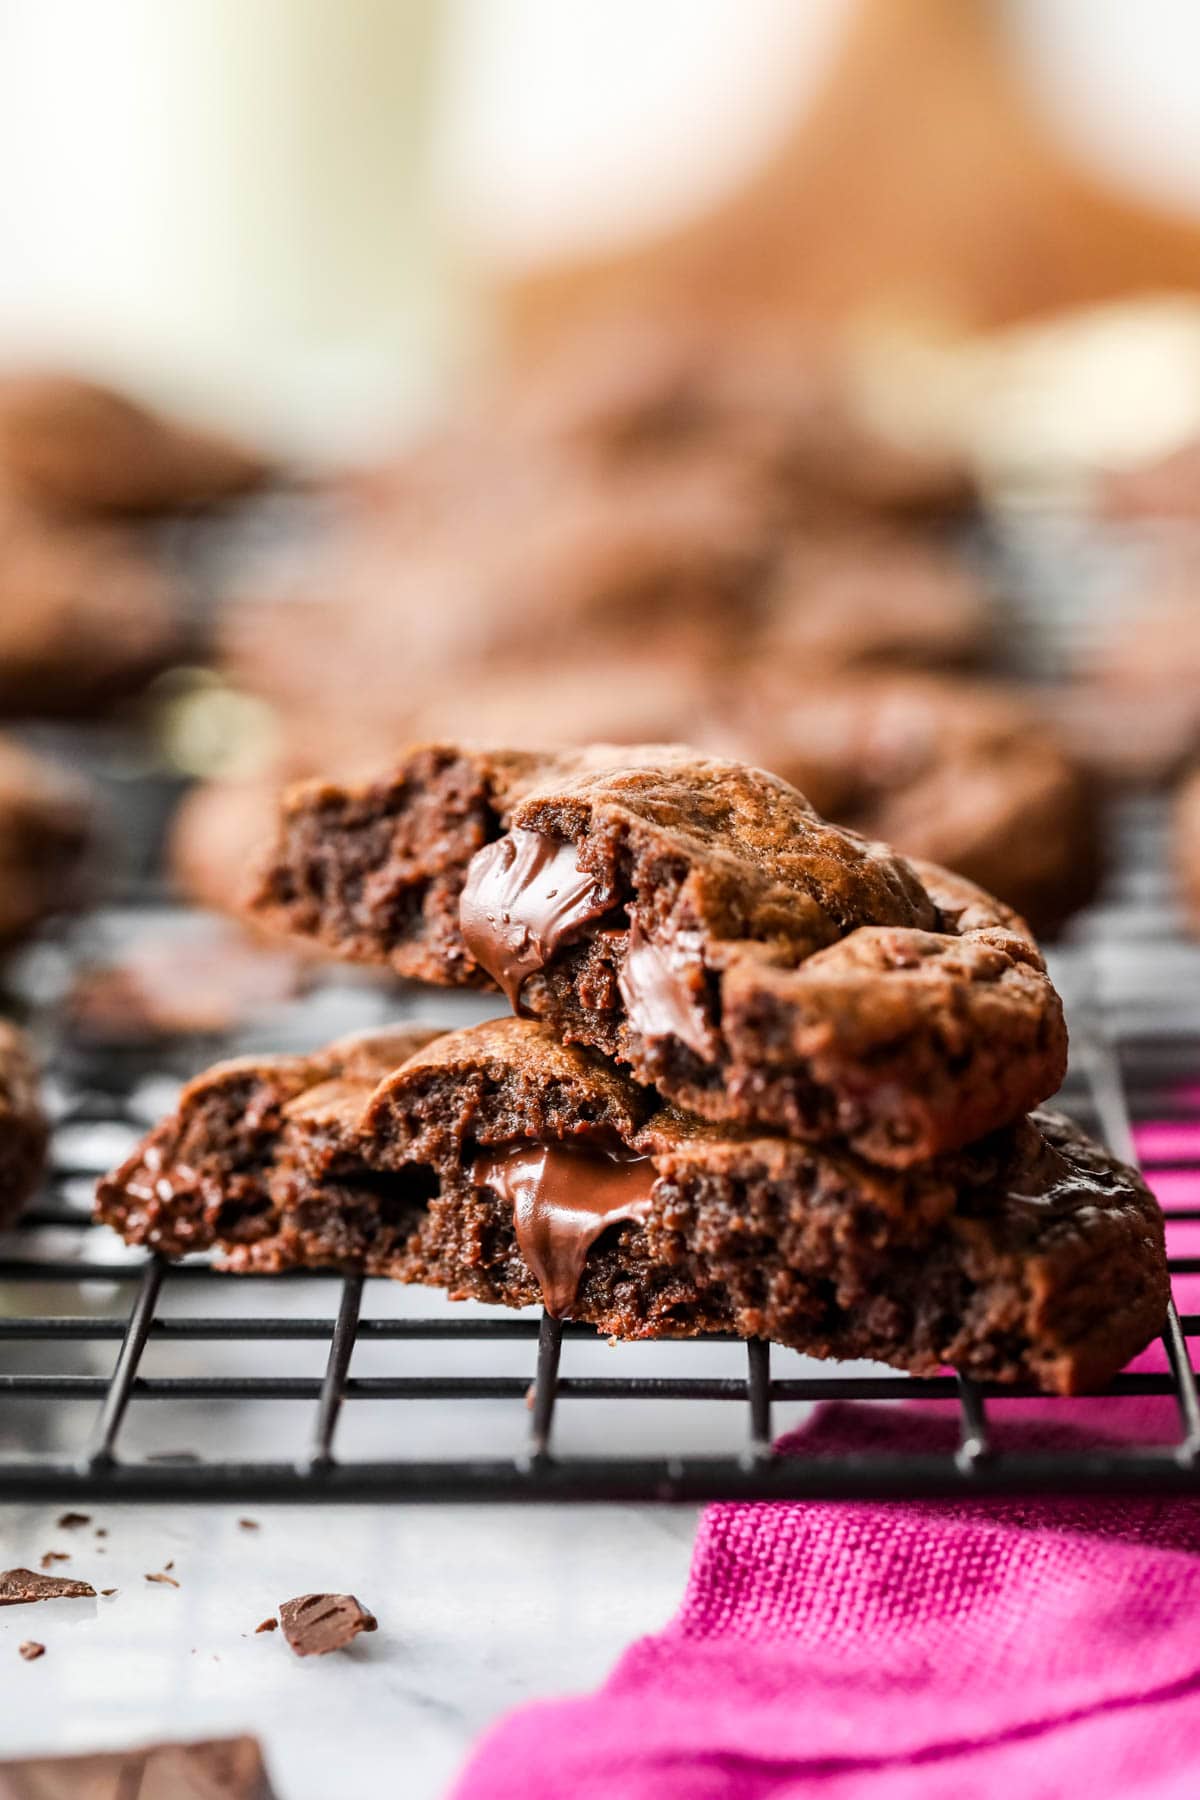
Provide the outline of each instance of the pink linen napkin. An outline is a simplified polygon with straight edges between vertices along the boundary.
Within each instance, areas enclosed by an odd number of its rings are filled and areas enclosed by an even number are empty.
[[[682,1608],[666,1629],[633,1645],[596,1696],[532,1705],[505,1720],[485,1738],[457,1788],[457,1800],[764,1800],[819,1795],[825,1800],[1134,1800],[1196,1800],[1200,1793],[1200,1503],[1189,1500],[1045,1502],[839,1504],[785,1502],[718,1505],[703,1516]],[[991,1410],[998,1444],[1067,1448],[1120,1434],[1171,1441],[1179,1432],[1172,1401],[1127,1399],[1119,1402],[1007,1402]],[[944,1449],[954,1444],[956,1421],[946,1406],[863,1407],[827,1406],[779,1451],[810,1456],[853,1447],[883,1451]],[[1197,1201],[1200,1184],[1193,1174],[1161,1194],[1167,1208]],[[1181,1309],[1195,1302],[1178,1283]],[[1139,1366],[1160,1366],[1152,1350]]]

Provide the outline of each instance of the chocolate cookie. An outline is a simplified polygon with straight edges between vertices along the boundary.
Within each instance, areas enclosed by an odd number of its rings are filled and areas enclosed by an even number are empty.
[[[803,679],[817,671],[879,667],[958,668],[980,663],[991,645],[991,609],[985,588],[963,557],[938,537],[867,524],[855,530],[819,529],[795,533],[784,539],[763,592],[760,625],[744,648],[774,667]]]
[[[23,936],[48,915],[78,903],[84,886],[84,872],[91,839],[89,796],[79,780],[8,738],[0,738],[0,948]]]
[[[39,1100],[37,1068],[30,1047],[21,1033],[9,1023],[0,1019],[0,1228],[7,1225],[15,1218],[41,1179],[49,1130]]]
[[[903,1172],[883,1171],[847,1153],[711,1126],[667,1108],[594,1054],[561,1045],[545,1025],[506,1019],[434,1039],[372,1088],[370,1070],[322,1084],[320,1058],[303,1077],[296,1064],[231,1065],[191,1084],[177,1113],[99,1191],[98,1213],[128,1239],[174,1253],[218,1243],[235,1269],[263,1270],[334,1262],[506,1306],[538,1303],[623,1338],[690,1336],[718,1330],[769,1338],[819,1356],[873,1358],[926,1374],[948,1362],[977,1376],[1070,1392],[1101,1385],[1160,1328],[1168,1295],[1160,1213],[1141,1181],[1052,1114],[1024,1120],[963,1152]]]
[[[1174,846],[1176,868],[1181,896],[1189,919],[1194,929],[1200,930],[1200,770],[1192,774],[1182,787],[1176,805]]]
[[[154,513],[208,505],[261,487],[268,473],[264,460],[223,436],[181,425],[100,384],[61,373],[33,373],[0,378],[0,482],[41,506],[83,513]]]
[[[824,814],[913,856],[943,865],[997,894],[1041,932],[1052,932],[1096,893],[1101,867],[1101,821],[1094,787],[1019,695],[983,683],[913,674],[798,680],[766,661],[744,681],[742,704],[713,735],[713,743],[775,771],[797,786]]]
[[[673,746],[538,754],[425,745],[411,752],[388,779],[362,785],[306,784],[286,796],[280,839],[251,898],[253,916],[354,959],[390,965],[400,975],[447,985],[500,986],[514,1007],[547,1020],[562,1037],[603,1050],[679,1104],[706,1117],[784,1129],[803,1138],[842,1137],[869,1158],[902,1167],[968,1142],[1025,1111],[1056,1090],[1066,1063],[1062,1007],[1020,919],[969,884],[828,824],[781,778]]]
[[[304,1099],[306,1130],[349,1133],[373,1087],[437,1034],[418,1028],[365,1034],[341,1040],[310,1056],[245,1057],[216,1065],[185,1086],[175,1112],[154,1129],[122,1167],[98,1186],[97,1217],[114,1226],[128,1240],[176,1257],[219,1244],[232,1268],[273,1270],[293,1266],[356,1266],[368,1237],[382,1252],[407,1229],[407,1209],[362,1191],[346,1206],[309,1206],[304,1195],[277,1183],[278,1167],[294,1134],[290,1119],[292,1102]]]
[[[119,527],[55,520],[0,495],[0,714],[67,716],[92,713],[137,690],[169,662],[180,646],[180,630],[172,590],[163,570],[132,534]]]

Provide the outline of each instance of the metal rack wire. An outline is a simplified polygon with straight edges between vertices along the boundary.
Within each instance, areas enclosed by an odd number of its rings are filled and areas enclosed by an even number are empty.
[[[81,1130],[136,1129],[129,1093],[155,1069],[145,1059],[98,1072],[76,1045],[61,1045],[56,1153],[48,1191],[0,1248],[0,1500],[221,1500],[652,1501],[784,1497],[944,1497],[1019,1493],[1200,1492],[1200,1400],[1188,1342],[1200,1335],[1200,1314],[1171,1310],[1164,1334],[1166,1369],[1119,1376],[1108,1397],[1168,1397],[1174,1405],[1174,1441],[1100,1440],[1072,1452],[1007,1448],[995,1422],[1015,1393],[947,1374],[925,1379],[811,1363],[788,1375],[767,1343],[746,1343],[741,1374],[563,1374],[563,1345],[595,1335],[588,1328],[464,1305],[455,1317],[374,1317],[368,1298],[382,1286],[354,1276],[234,1277],[191,1259],[178,1266],[97,1246],[86,1208],[87,1176],[72,1150]],[[1125,820],[1119,878],[1064,955],[1060,976],[1074,1003],[1072,1068],[1061,1103],[1123,1154],[1132,1157],[1138,1121],[1168,1119],[1200,1122],[1200,1038],[1195,1005],[1175,967],[1161,974],[1162,958],[1187,959],[1195,996],[1200,953],[1172,935],[1161,889],[1143,878],[1148,856],[1161,859],[1155,825],[1138,812]],[[779,1406],[835,1399],[871,1403],[940,1399],[956,1408],[958,1443],[944,1452],[775,1454],[772,1447]],[[745,1409],[742,1448],[716,1456],[672,1451],[668,1423],[665,1448],[652,1455],[576,1455],[559,1448],[562,1410],[590,1400],[670,1401],[677,1407],[716,1401]],[[231,1409],[243,1402],[300,1402],[308,1409],[304,1437],[287,1457],[261,1457],[236,1431],[220,1457],[123,1455],[131,1408],[194,1401]],[[474,1454],[466,1433],[450,1457],[425,1454],[410,1402],[453,1408],[463,1401],[484,1402],[511,1427],[508,1454]],[[237,1345],[250,1355],[267,1343],[327,1345],[323,1373],[226,1373],[202,1363],[214,1345]],[[338,1421],[363,1400],[394,1402],[394,1454],[354,1462],[338,1456]],[[42,1424],[67,1403],[87,1403],[93,1414],[79,1441],[47,1450],[10,1423],[17,1403],[31,1403]],[[413,1364],[415,1346],[431,1343],[464,1347],[478,1359],[467,1371],[433,1374]],[[190,1347],[202,1366],[184,1375],[145,1374],[147,1350],[161,1345]],[[1196,1176],[1196,1202],[1170,1211],[1170,1226],[1200,1222],[1200,1157],[1164,1158],[1149,1170]],[[294,1317],[280,1301],[297,1279],[316,1282],[331,1302],[321,1316]],[[384,1348],[395,1369],[379,1376],[354,1373],[355,1354],[367,1345]],[[112,1368],[54,1369],[66,1346]],[[530,1358],[517,1373],[493,1372],[500,1346]],[[1200,1255],[1172,1255],[1172,1277],[1200,1274]],[[175,1312],[167,1301],[212,1294],[212,1310]],[[222,1310],[233,1289],[262,1310]],[[115,1309],[86,1303],[96,1293],[125,1296]],[[59,1310],[23,1310],[47,1294]],[[1106,1401],[1090,1402],[1102,1434]]]

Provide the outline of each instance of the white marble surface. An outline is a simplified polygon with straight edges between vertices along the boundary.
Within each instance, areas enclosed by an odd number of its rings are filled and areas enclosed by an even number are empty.
[[[48,1549],[71,1554],[55,1571],[119,1589],[114,1598],[0,1609],[0,1754],[48,1753],[249,1730],[261,1737],[282,1800],[340,1800],[390,1772],[407,1800],[443,1795],[484,1727],[524,1701],[594,1688],[633,1639],[669,1619],[683,1592],[697,1517],[696,1508],[600,1506],[246,1505],[93,1504],[91,1527],[58,1530],[59,1506],[0,1509],[0,1566],[35,1566]],[[336,1440],[343,1458],[518,1454],[529,1430],[528,1409],[517,1399],[500,1402],[347,1401]],[[312,1402],[217,1405],[134,1401],[121,1433],[120,1454],[130,1459],[188,1448],[203,1454],[286,1458],[304,1452],[314,1414]],[[731,1451],[746,1442],[744,1404],[563,1400],[556,1415],[555,1444],[561,1454]],[[285,1598],[320,1590],[353,1592],[380,1620],[380,1631],[327,1658],[297,1660],[280,1635],[253,1631]],[[199,1281],[171,1278],[160,1309],[166,1314],[270,1311],[327,1318],[337,1300],[334,1282]],[[327,1343],[150,1343],[142,1373],[319,1373]],[[618,1345],[575,1339],[564,1345],[564,1373],[743,1374],[741,1346],[712,1344]],[[531,1372],[534,1344],[359,1343],[351,1369],[361,1375],[487,1367],[489,1373]],[[29,1401],[0,1411],[7,1453],[63,1455],[85,1441],[96,1409],[81,1401],[40,1414]],[[439,1296],[371,1281],[364,1294],[363,1317],[451,1309]],[[58,1352],[58,1367],[106,1369],[116,1345]],[[119,1290],[87,1284],[93,1311],[121,1311]],[[46,1348],[6,1347],[6,1362],[46,1368]],[[26,1665],[16,1651],[27,1636],[46,1643],[46,1656]],[[170,1560],[179,1589],[144,1580]],[[792,1424],[799,1408],[779,1408],[778,1428]]]
[[[391,1792],[416,1800],[444,1793],[475,1739],[490,1722],[525,1700],[589,1688],[601,1680],[627,1642],[668,1619],[683,1588],[696,1518],[693,1509],[613,1508],[256,1507],[244,1509],[260,1523],[257,1532],[239,1527],[239,1508],[110,1505],[96,1508],[93,1519],[109,1529],[102,1556],[92,1530],[56,1531],[56,1508],[8,1509],[0,1526],[5,1561],[34,1565],[45,1549],[67,1549],[73,1559],[56,1570],[119,1589],[113,1598],[0,1609],[0,1669],[3,1673],[0,1746],[5,1755],[115,1747],[158,1738],[253,1731],[262,1739],[281,1800],[341,1800],[384,1776]],[[353,1592],[379,1616],[380,1630],[334,1656],[299,1660],[278,1633],[254,1636],[254,1627],[288,1596],[325,1588]],[[17,1645],[29,1636],[47,1644],[46,1656],[28,1665],[18,1660]],[[179,1590],[144,1580],[172,1560]]]

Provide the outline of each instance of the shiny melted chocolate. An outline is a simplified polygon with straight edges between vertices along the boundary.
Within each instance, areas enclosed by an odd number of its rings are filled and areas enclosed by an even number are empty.
[[[594,877],[577,866],[578,846],[518,827],[476,853],[470,862],[460,902],[460,927],[470,955],[500,985],[515,1013],[520,1011],[519,993],[527,976],[541,970],[565,942],[609,909],[611,900]]]
[[[678,938],[659,943],[646,938],[635,918],[631,928],[628,949],[618,980],[631,1029],[648,1041],[673,1035],[705,1061],[714,1055],[714,1034],[707,1018],[703,1000],[703,968],[698,954]]]
[[[606,1228],[623,1221],[642,1222],[649,1215],[655,1172],[649,1157],[621,1158],[557,1143],[508,1146],[482,1153],[474,1164],[473,1179],[512,1204],[518,1246],[540,1286],[546,1310],[555,1318],[566,1317],[573,1307],[589,1250]]]

